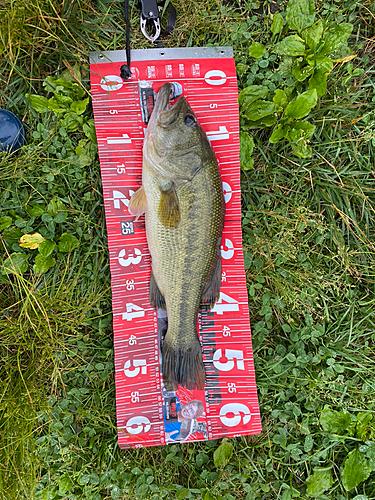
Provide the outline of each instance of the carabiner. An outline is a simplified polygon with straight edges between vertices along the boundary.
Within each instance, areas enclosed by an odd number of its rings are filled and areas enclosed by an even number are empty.
[[[149,40],[153,42],[160,36],[161,30],[159,18],[159,11],[158,6],[156,0],[140,0],[142,7],[140,18],[140,24],[141,30],[144,36]],[[148,33],[146,27],[148,21],[154,25],[150,28],[154,31],[153,35]]]
[[[160,18],[154,19],[152,19],[154,26],[155,31],[154,35],[149,35],[146,30],[146,24],[149,19],[144,18],[142,14],[142,12],[140,16],[140,21],[141,31],[146,38],[152,42],[153,42],[160,36],[161,30],[159,19]]]

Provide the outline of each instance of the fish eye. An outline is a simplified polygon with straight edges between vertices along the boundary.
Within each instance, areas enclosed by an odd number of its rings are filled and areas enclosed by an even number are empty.
[[[192,127],[196,124],[196,120],[194,116],[190,114],[187,114],[184,120],[186,125],[190,127]]]

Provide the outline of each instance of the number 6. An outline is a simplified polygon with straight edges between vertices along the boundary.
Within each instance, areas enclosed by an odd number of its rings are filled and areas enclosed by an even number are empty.
[[[251,417],[251,413],[248,407],[241,403],[230,403],[223,406],[220,410],[220,419],[223,424],[228,427],[234,427],[238,425],[242,422],[245,425],[250,421]],[[225,416],[229,413],[233,413],[234,415],[233,417],[229,417]]]
[[[143,416],[137,416],[129,419],[126,424],[126,430],[131,434],[138,434],[142,432],[147,432],[149,431],[151,427],[150,422],[148,418]],[[133,428],[134,424],[137,427]]]

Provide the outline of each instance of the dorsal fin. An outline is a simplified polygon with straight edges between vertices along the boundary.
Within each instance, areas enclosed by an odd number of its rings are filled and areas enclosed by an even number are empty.
[[[160,222],[167,228],[176,228],[180,221],[180,211],[179,204],[175,187],[173,183],[171,185],[167,190],[161,190],[161,194],[159,202],[158,215]]]

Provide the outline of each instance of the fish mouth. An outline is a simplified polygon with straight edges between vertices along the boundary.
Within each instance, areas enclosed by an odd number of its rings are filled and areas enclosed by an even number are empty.
[[[157,95],[155,106],[153,112],[154,118],[157,122],[163,126],[171,124],[172,122],[176,120],[181,110],[185,103],[187,103],[186,98],[182,96],[174,103],[171,105],[170,101],[171,87],[171,83],[165,83],[160,89]]]
[[[169,83],[165,83],[159,90],[157,95],[153,112],[157,116],[160,112],[165,111],[169,109],[169,100],[171,89],[171,84]]]

